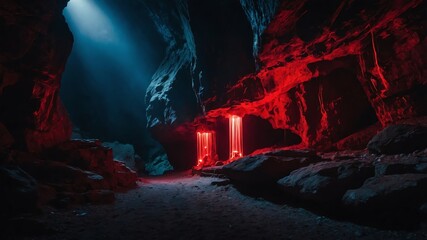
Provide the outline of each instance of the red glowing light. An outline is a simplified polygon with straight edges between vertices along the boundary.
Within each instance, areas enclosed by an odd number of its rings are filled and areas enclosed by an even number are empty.
[[[217,157],[216,150],[215,132],[213,131],[206,131],[202,132],[197,132],[197,164],[195,168],[199,169],[205,166],[209,166],[214,164]]]
[[[243,139],[242,122],[242,118],[238,116],[232,115],[229,119],[229,136],[230,152],[229,159],[231,160],[239,158],[243,156]]]

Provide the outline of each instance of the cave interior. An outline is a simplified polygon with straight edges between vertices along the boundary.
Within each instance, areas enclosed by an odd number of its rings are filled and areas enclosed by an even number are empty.
[[[386,237],[380,229],[410,229],[413,239],[427,239],[427,4],[425,0],[331,0],[326,3],[320,0],[167,0],[39,0],[1,0],[0,9],[0,224],[9,228],[0,235],[14,240],[24,235],[42,239],[54,239],[70,232],[66,230],[45,231],[54,217],[46,219],[46,212],[62,211],[58,220],[84,206],[115,206],[136,192],[150,196],[148,188],[173,189],[209,180],[208,188],[236,190],[235,198],[261,199],[270,203],[301,208],[318,215],[372,229],[358,237]],[[164,233],[146,230],[160,239],[170,239]],[[277,232],[266,229],[264,235],[253,235],[254,240]],[[75,235],[82,239],[93,239],[89,228],[85,235]],[[273,236],[280,239],[288,233],[284,229]],[[224,235],[232,230],[223,227]],[[117,239],[113,233],[105,238]],[[127,238],[137,237],[133,231]],[[339,235],[327,235],[333,239]]]

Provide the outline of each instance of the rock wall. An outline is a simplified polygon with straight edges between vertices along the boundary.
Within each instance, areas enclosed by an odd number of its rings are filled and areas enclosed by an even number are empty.
[[[427,92],[425,53],[426,51],[425,20],[426,5],[424,1],[332,1],[330,5],[314,0],[303,1],[282,1],[275,16],[264,32],[259,56],[260,70],[243,78],[228,90],[229,98],[222,108],[213,109],[207,113],[210,117],[224,116],[230,113],[255,115],[269,120],[274,128],[290,129],[302,138],[302,146],[328,149],[338,140],[357,132],[373,124],[378,120],[383,126],[407,118],[421,116],[427,113],[425,107]]]
[[[159,133],[180,132],[176,136],[171,133],[163,145],[167,148],[177,142],[189,142],[184,148],[193,149],[195,131],[197,127],[232,114],[257,116],[270,122],[273,128],[290,130],[301,138],[300,146],[324,150],[336,148],[363,148],[377,130],[389,124],[427,114],[426,51],[426,2],[421,0],[386,0],[374,1],[360,0],[346,1],[332,0],[327,4],[319,0],[285,1],[209,1],[201,3],[189,0],[187,4],[189,11],[185,15],[190,24],[192,34],[196,51],[191,59],[196,61],[197,85],[196,97],[201,104],[203,111],[192,111],[205,120],[196,119],[193,123],[185,121],[166,126]],[[169,159],[185,159],[194,158],[192,149],[187,153],[169,151]],[[249,37],[256,64],[250,66],[245,46]],[[222,21],[220,16],[224,5],[236,13],[226,21]],[[242,20],[242,16],[247,23],[240,23],[239,35],[227,34],[233,24]],[[168,97],[170,102],[179,102],[183,94]],[[164,116],[168,115],[169,107],[156,106],[165,111]],[[160,79],[166,80],[173,75],[169,74]],[[182,36],[187,36],[182,31],[174,30]],[[243,30],[249,26],[250,36]],[[186,129],[186,134],[177,129]],[[193,105],[187,104],[187,108],[191,109]],[[241,46],[235,45],[236,40]]]
[[[171,124],[188,120],[195,116],[195,105],[200,90],[197,83],[196,76],[196,64],[197,58],[193,34],[189,24],[189,16],[187,2],[183,0],[175,0],[170,2],[162,1],[148,1],[144,2],[160,34],[168,45],[166,50],[165,57],[152,79],[146,93],[147,115],[147,127],[153,127],[165,124]]]
[[[62,11],[68,1],[64,0],[32,1],[19,0],[15,1],[2,1],[0,9],[0,65],[0,123],[4,125],[13,138],[16,147],[35,152],[68,139],[71,134],[71,125],[66,112],[58,96],[61,76],[73,44],[73,37],[62,15]]]

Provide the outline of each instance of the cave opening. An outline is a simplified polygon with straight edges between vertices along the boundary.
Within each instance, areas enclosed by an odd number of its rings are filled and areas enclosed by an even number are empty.
[[[155,158],[158,151],[150,150],[160,148],[159,144],[152,139],[147,128],[145,94],[152,77],[163,57],[164,44],[143,5],[135,1],[130,1],[120,4],[115,1],[107,0],[96,0],[92,1],[80,0],[70,0],[63,12],[65,18],[74,37],[74,44],[65,69],[63,76],[60,94],[73,124],[73,138],[97,138],[104,142],[111,142],[110,146],[119,148],[120,144],[131,144],[138,155],[145,159],[150,158]]]

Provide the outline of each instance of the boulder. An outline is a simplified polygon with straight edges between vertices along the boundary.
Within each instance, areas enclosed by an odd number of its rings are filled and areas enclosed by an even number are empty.
[[[427,148],[427,127],[419,125],[400,124],[389,126],[373,137],[367,146],[368,150],[372,153],[379,154],[392,154],[411,153],[415,151]]]
[[[341,198],[347,190],[360,187],[366,179],[374,176],[374,168],[371,163],[361,158],[348,160],[321,162],[293,171],[290,175],[283,178],[278,181],[279,186],[284,192],[303,200],[319,202],[320,203],[334,203],[340,200]]]
[[[0,167],[0,217],[6,217],[12,214],[16,214],[35,211],[37,208],[38,195],[37,188],[37,184],[34,178],[32,177],[20,168],[16,166],[6,166],[4,165]]]
[[[269,184],[274,185],[277,180],[289,174],[293,171],[297,169],[319,161],[321,159],[314,152],[303,150],[279,150],[259,155],[255,155],[244,157],[228,164],[223,167],[222,172],[233,181],[239,184],[248,185],[257,185],[257,186]]]
[[[396,212],[403,209],[409,210],[412,209],[418,212],[418,208],[427,200],[427,174],[397,174],[395,175],[386,175],[378,177],[369,178],[360,188],[349,190],[346,192],[342,199],[343,204],[354,209],[369,212],[388,211],[392,211]]]
[[[116,141],[114,142],[103,142],[102,145],[108,148],[111,148],[113,152],[113,158],[116,160],[123,162],[128,167],[133,170],[137,170],[136,166],[135,157],[135,150],[133,145],[129,144],[123,144]]]
[[[169,171],[172,171],[173,169],[172,165],[169,163],[167,154],[165,153],[158,153],[160,154],[153,155],[153,159],[145,164],[145,169],[148,174],[153,176],[157,176],[162,175]]]
[[[136,172],[130,169],[123,163],[118,161],[114,161],[115,170],[115,174],[117,183],[117,186],[121,188],[132,188],[136,186],[137,176]]]
[[[352,149],[352,150],[356,150],[365,149],[368,143],[376,134],[381,128],[381,125],[378,123],[356,132],[340,140],[334,144],[335,148],[340,151]]]
[[[102,176],[92,172],[83,170],[64,164],[65,163],[37,160],[39,161],[28,162],[20,166],[42,183],[48,186],[52,187],[58,191],[83,192],[94,189],[110,189],[114,187],[109,181]]]
[[[107,147],[102,146],[101,142],[97,140],[70,140],[55,146],[44,152],[44,157],[47,159],[65,163],[72,166],[77,167],[82,169],[96,172],[102,175],[105,174],[110,174],[114,171],[113,154],[112,149]]]
[[[427,156],[402,155],[383,155],[377,159],[374,163],[376,176],[387,175],[401,174],[410,173],[427,173]]]

